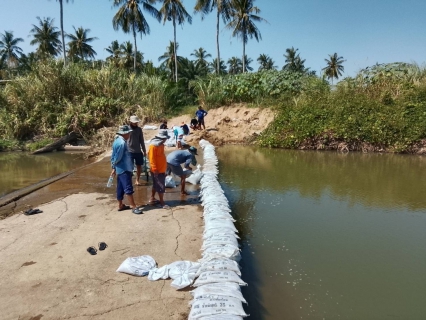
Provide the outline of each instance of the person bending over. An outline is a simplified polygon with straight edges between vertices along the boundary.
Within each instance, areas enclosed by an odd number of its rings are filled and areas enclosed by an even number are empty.
[[[181,194],[186,195],[188,194],[185,189],[185,185],[187,174],[182,168],[180,164],[183,164],[185,169],[192,170],[190,164],[195,166],[197,162],[195,156],[197,153],[197,149],[193,146],[186,150],[177,150],[170,153],[166,156],[167,162],[167,174],[171,172],[181,178]],[[186,172],[191,173],[191,170]]]

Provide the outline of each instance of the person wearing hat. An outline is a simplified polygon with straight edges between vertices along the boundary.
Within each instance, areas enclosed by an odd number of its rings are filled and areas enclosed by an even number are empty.
[[[148,156],[150,164],[150,168],[153,181],[153,185],[151,195],[151,197],[148,203],[153,205],[157,204],[163,208],[168,210],[169,206],[165,204],[163,197],[165,192],[165,181],[167,166],[166,157],[164,151],[164,142],[171,137],[168,134],[167,129],[160,129],[155,137],[151,140],[148,153]],[[155,199],[155,194],[158,192],[159,200]]]
[[[170,153],[166,156],[167,162],[167,171],[170,175],[170,171],[181,178],[181,194],[186,195],[188,194],[185,189],[186,176],[192,173],[192,169],[189,164],[191,164],[195,166],[197,162],[195,156],[197,153],[197,149],[192,146],[185,150],[177,150]],[[182,169],[181,164],[184,164],[185,171]]]
[[[132,208],[132,212],[136,214],[144,213],[140,209],[136,207],[133,196],[134,191],[132,184],[132,178],[133,166],[127,144],[126,140],[128,140],[132,131],[129,125],[124,125],[119,127],[117,134],[112,146],[111,165],[112,169],[111,176],[117,176],[117,183],[116,194],[118,202],[118,212]],[[125,194],[126,195],[130,204],[130,207],[122,203]]]
[[[141,128],[137,124],[141,121],[136,115],[132,115],[129,120],[132,131],[128,140],[127,141],[130,154],[132,162],[136,164],[136,178],[135,185],[139,186],[140,185],[139,181],[141,173],[141,167],[144,163],[144,156],[146,156],[146,152],[143,133]]]

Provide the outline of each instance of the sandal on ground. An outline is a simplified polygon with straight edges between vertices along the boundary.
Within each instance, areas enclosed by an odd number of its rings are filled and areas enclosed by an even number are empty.
[[[143,212],[143,211],[136,207],[137,208],[135,208],[131,211],[135,214],[142,214]]]
[[[42,211],[37,208],[35,209],[30,209],[24,212],[25,215],[32,215],[44,212]]]
[[[108,246],[105,242],[101,242],[97,245],[99,246],[99,250],[101,251],[105,250]]]
[[[152,200],[149,200],[148,203],[150,205],[155,205],[160,203],[160,201],[156,199]]]
[[[96,255],[97,253],[97,251],[95,247],[91,246],[92,247],[87,248],[87,251],[92,255]]]
[[[170,206],[166,204],[164,205],[158,204],[157,207],[159,208],[166,209],[170,209]]]
[[[131,207],[127,205],[123,205],[122,207],[117,210],[120,211],[129,210],[130,208]]]

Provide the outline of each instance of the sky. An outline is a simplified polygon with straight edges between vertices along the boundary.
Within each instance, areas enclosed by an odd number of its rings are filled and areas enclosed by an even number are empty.
[[[285,63],[284,53],[287,48],[297,48],[301,58],[306,60],[304,65],[319,74],[326,65],[325,59],[335,53],[344,58],[344,76],[355,76],[360,69],[379,63],[403,62],[416,63],[423,67],[426,60],[426,0],[255,0],[254,4],[261,10],[259,15],[268,22],[256,23],[262,38],[258,43],[254,38],[249,40],[246,46],[246,53],[253,61],[251,65],[255,72],[259,66],[256,60],[260,54],[268,54],[280,70]],[[104,50],[116,39],[120,43],[133,40],[131,35],[112,29],[112,18],[118,9],[112,6],[113,0],[70,0],[67,4],[64,0],[64,28],[66,33],[73,33],[73,26],[92,30],[88,35],[99,39],[91,43],[97,54],[96,59],[105,59],[109,54]],[[36,50],[35,46],[30,46],[32,25],[38,23],[36,16],[53,18],[55,26],[60,27],[59,1],[53,0],[0,0],[0,33],[13,30],[14,36],[25,40],[19,44],[25,54]],[[216,58],[216,19],[214,11],[201,20],[201,15],[193,13],[196,0],[183,0],[183,4],[192,16],[192,24],[187,23],[177,28],[178,55],[192,59],[191,53],[201,47],[212,55],[211,59]],[[173,27],[171,22],[159,23],[150,16],[145,14],[152,33],[143,37],[137,36],[138,51],[143,52],[145,61],[150,60],[158,67],[158,57],[166,52],[166,48],[173,39]],[[242,57],[242,41],[231,36],[231,31],[225,28],[221,20],[220,29],[220,42],[221,58],[226,61],[233,56]]]

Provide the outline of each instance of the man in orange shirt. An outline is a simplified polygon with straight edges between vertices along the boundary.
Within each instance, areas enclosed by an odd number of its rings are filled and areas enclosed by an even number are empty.
[[[165,209],[169,209],[169,206],[165,204],[163,197],[165,192],[165,179],[166,175],[167,165],[166,157],[164,151],[164,142],[170,138],[166,129],[160,129],[157,135],[151,140],[148,153],[148,158],[149,158],[151,174],[153,179],[153,184],[151,196],[148,204],[158,204]],[[159,200],[155,199],[155,195],[158,191]]]

